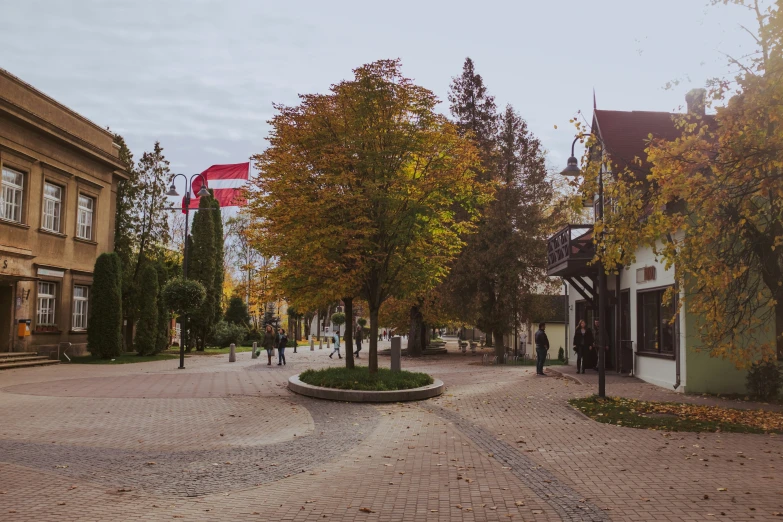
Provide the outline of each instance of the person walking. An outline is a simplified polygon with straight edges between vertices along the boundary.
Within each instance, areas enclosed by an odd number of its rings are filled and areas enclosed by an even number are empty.
[[[265,331],[264,336],[262,342],[262,346],[266,349],[268,357],[268,365],[271,365],[272,354],[276,341],[276,335],[271,325],[267,325]]]
[[[279,331],[278,352],[279,359],[278,366],[286,364],[285,355],[285,351],[288,340],[285,329],[281,328]]]
[[[330,353],[329,358],[332,358],[335,352],[337,353],[339,359],[343,359],[342,358],[340,354],[340,341],[339,330],[335,330],[333,334],[333,338],[334,348],[332,353]]]
[[[550,346],[545,330],[545,323],[539,323],[539,329],[535,335],[535,341],[537,360],[536,371],[537,369],[537,375],[545,375],[544,370],[544,363]]]
[[[357,327],[354,336],[355,336],[356,350],[354,354],[355,358],[359,358],[359,352],[361,351],[363,335],[363,330],[361,325],[357,325]]]
[[[586,325],[586,321],[581,319],[574,335],[573,343],[573,347],[577,357],[577,373],[585,374],[585,362],[587,358],[587,354],[592,348],[594,341],[592,332]]]

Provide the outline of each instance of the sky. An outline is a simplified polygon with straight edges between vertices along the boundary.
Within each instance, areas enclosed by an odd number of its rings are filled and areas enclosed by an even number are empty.
[[[0,21],[0,66],[89,119],[123,135],[137,158],[159,140],[174,172],[197,173],[214,164],[243,162],[265,149],[274,104],[297,104],[297,94],[327,92],[331,84],[350,78],[354,67],[383,58],[401,58],[405,74],[441,97],[440,111],[448,112],[447,94],[452,77],[460,74],[465,57],[471,57],[499,108],[513,104],[548,151],[548,166],[558,170],[564,166],[575,131],[568,121],[580,111],[590,120],[594,91],[599,109],[673,111],[683,106],[685,92],[729,71],[726,55],[740,56],[753,50],[752,40],[739,25],[754,26],[747,12],[735,6],[711,6],[709,0],[603,0],[499,1],[427,0],[383,2],[374,0],[282,1],[250,0],[19,0],[5,3]],[[669,91],[664,86],[675,79],[683,82]]]

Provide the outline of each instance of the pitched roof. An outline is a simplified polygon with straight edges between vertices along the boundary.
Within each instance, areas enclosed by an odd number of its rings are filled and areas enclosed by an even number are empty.
[[[602,110],[595,109],[593,120],[593,128],[597,130],[606,150],[610,156],[613,164],[617,169],[622,170],[627,167],[632,171],[649,171],[651,166],[647,161],[645,150],[648,146],[650,133],[655,138],[662,138],[668,140],[673,140],[681,136],[682,131],[676,128],[675,119],[681,115],[674,113],[646,111],[624,111]],[[642,166],[638,165],[634,158],[642,159]]]

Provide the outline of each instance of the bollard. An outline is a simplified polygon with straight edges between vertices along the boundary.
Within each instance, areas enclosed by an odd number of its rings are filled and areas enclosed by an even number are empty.
[[[314,340],[311,335],[310,340],[310,351],[314,351]]]
[[[401,337],[397,336],[391,339],[391,371],[395,372],[399,372],[401,369]]]
[[[234,343],[231,343],[230,345],[229,362],[236,362],[236,347]]]
[[[319,350],[323,349],[323,342],[322,338],[319,337]]]
[[[331,350],[331,338],[329,337],[327,337],[327,350]]]
[[[252,345],[252,354],[251,358],[254,359],[258,358],[259,352],[258,354],[257,346],[257,342],[254,341]]]

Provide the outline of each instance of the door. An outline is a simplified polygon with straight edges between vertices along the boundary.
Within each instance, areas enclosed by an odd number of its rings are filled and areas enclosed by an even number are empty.
[[[13,323],[14,319],[13,308],[13,286],[2,283],[0,287],[0,352],[6,352],[11,351],[13,331]]]

